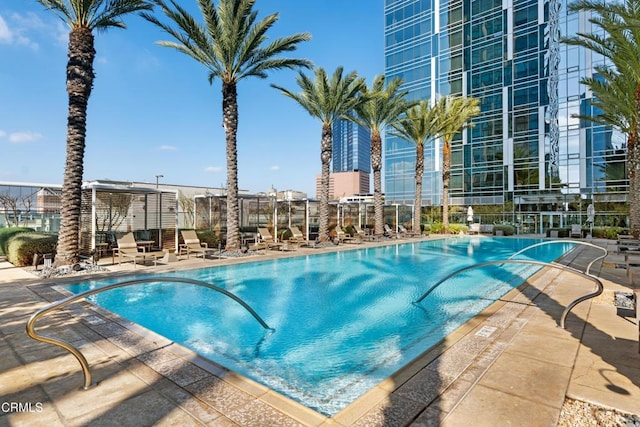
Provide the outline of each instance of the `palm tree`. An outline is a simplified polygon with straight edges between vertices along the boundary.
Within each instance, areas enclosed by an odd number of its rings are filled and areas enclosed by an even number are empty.
[[[429,101],[423,101],[418,105],[413,107],[407,111],[405,116],[397,123],[392,124],[395,131],[390,134],[412,142],[416,145],[415,184],[414,209],[414,219],[413,228],[414,232],[420,231],[422,199],[422,187],[424,167],[424,147],[427,142],[438,134],[436,115],[437,110],[430,108]]]
[[[337,119],[344,118],[365,99],[359,95],[365,86],[364,78],[359,78],[355,70],[344,76],[342,66],[336,69],[330,80],[323,68],[318,67],[314,69],[315,80],[300,72],[296,80],[302,91],[298,93],[294,93],[282,87],[272,84],[272,86],[297,102],[312,116],[321,120],[322,124],[321,151],[320,155],[322,164],[320,206],[319,211],[320,218],[318,239],[322,242],[329,239],[328,223],[329,219],[329,194],[330,164],[332,156],[332,125]]]
[[[94,46],[94,31],[104,31],[112,27],[127,28],[121,18],[131,13],[142,10],[149,10],[152,6],[145,0],[114,0],[106,2],[102,0],[37,0],[40,4],[60,18],[64,23],[70,27],[66,73],[67,78],[68,108],[66,158],[61,199],[61,221],[55,261],[55,266],[76,264],[79,260],[79,241],[82,187],[85,148],[87,107],[95,76],[93,65],[96,53]]]
[[[212,0],[197,0],[204,20],[204,26],[200,24],[184,9],[176,1],[171,0],[172,9],[164,0],[153,0],[168,18],[176,24],[177,28],[161,22],[152,14],[142,14],[146,19],[162,29],[174,38],[176,42],[164,41],[158,42],[160,45],[173,48],[191,57],[205,66],[209,72],[209,84],[219,77],[222,83],[222,96],[223,126],[226,138],[227,176],[227,237],[225,249],[229,251],[239,249],[240,244],[237,166],[237,140],[238,118],[237,87],[238,82],[249,77],[267,78],[267,71],[311,66],[310,60],[279,57],[283,53],[295,50],[300,42],[311,40],[309,33],[300,33],[276,39],[268,42],[267,31],[278,21],[278,14],[274,13],[257,22],[257,11],[252,10],[256,0],[220,0],[217,10]]]
[[[590,102],[600,111],[592,116],[579,116],[583,119],[607,126],[614,126],[627,135],[627,166],[629,182],[630,231],[637,239],[640,234],[640,149],[638,145],[640,138],[640,0],[627,0],[623,2],[591,1],[580,0],[568,7],[572,11],[583,11],[593,13],[589,21],[596,27],[604,31],[603,35],[579,33],[574,37],[563,39],[565,43],[586,48],[603,56],[609,60],[611,65],[601,65],[594,67],[596,75],[580,81],[592,90],[594,97]]]
[[[443,185],[442,206],[443,228],[448,230],[448,205],[451,159],[451,148],[450,144],[454,137],[464,129],[474,125],[468,121],[480,114],[479,99],[471,97],[463,97],[447,96],[439,99],[434,106],[437,124],[437,135],[443,139],[443,160],[442,167]]]
[[[382,145],[381,130],[388,126],[393,125],[406,110],[412,105],[405,98],[409,91],[399,89],[403,81],[397,78],[390,81],[385,89],[385,75],[379,75],[374,78],[370,91],[365,85],[362,91],[362,95],[366,100],[355,108],[356,115],[351,119],[370,131],[371,151],[371,164],[373,172],[374,186],[374,234],[380,237],[383,233],[383,209],[384,201],[382,195],[381,177],[382,161]]]

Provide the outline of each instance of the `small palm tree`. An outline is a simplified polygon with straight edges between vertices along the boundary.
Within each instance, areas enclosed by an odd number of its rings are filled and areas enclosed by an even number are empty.
[[[448,205],[451,161],[451,142],[456,135],[466,128],[474,125],[468,121],[480,114],[479,99],[471,97],[461,97],[447,96],[439,99],[434,106],[437,124],[437,135],[443,139],[443,162],[442,166],[443,186],[442,206],[443,226],[445,230],[448,228]]]
[[[204,20],[204,26],[199,24],[192,16],[175,1],[171,1],[172,9],[164,0],[152,0],[175,25],[176,29],[162,22],[151,14],[142,14],[146,19],[162,29],[174,38],[176,42],[160,41],[160,45],[173,48],[191,57],[208,68],[210,84],[218,77],[222,83],[222,100],[223,122],[226,138],[227,176],[227,233],[226,250],[237,250],[240,246],[237,164],[237,138],[238,118],[237,85],[240,81],[249,77],[267,78],[267,71],[311,66],[311,62],[305,59],[285,58],[278,56],[284,53],[295,50],[300,42],[310,40],[311,36],[307,33],[300,33],[276,39],[267,43],[267,33],[278,19],[278,14],[272,14],[257,22],[257,11],[252,10],[256,0],[220,0],[217,10],[212,0],[197,0]]]
[[[597,53],[610,60],[610,65],[601,65],[594,67],[597,74],[593,77],[585,78],[580,81],[592,90],[594,97],[590,102],[597,108],[598,113],[592,116],[583,115],[578,117],[600,124],[615,127],[627,135],[627,165],[629,184],[630,231],[637,239],[640,234],[640,146],[640,43],[640,0],[626,0],[622,2],[598,1],[590,1],[580,0],[568,6],[571,11],[584,11],[592,13],[591,24],[604,31],[603,35],[583,33],[562,40],[567,44],[584,47]]]
[[[374,235],[381,236],[384,232],[383,208],[384,202],[382,195],[381,175],[382,163],[382,144],[381,131],[386,127],[395,124],[400,116],[412,105],[405,98],[409,91],[401,90],[402,80],[397,78],[390,81],[385,89],[385,75],[379,75],[374,78],[370,91],[365,85],[362,91],[363,102],[355,108],[356,115],[351,119],[370,131],[371,151],[371,161],[374,183]]]
[[[329,231],[328,227],[329,217],[329,194],[330,164],[332,156],[332,125],[336,120],[348,117],[349,112],[356,108],[363,99],[359,94],[365,86],[364,79],[359,77],[355,71],[351,72],[344,76],[342,66],[336,69],[330,80],[323,68],[319,67],[314,70],[315,80],[300,72],[296,80],[302,91],[298,94],[276,85],[271,85],[297,102],[312,116],[321,120],[322,124],[321,151],[320,155],[322,166],[320,203],[319,212],[320,218],[318,239],[322,242],[329,240]]]
[[[104,31],[112,27],[127,28],[121,18],[133,12],[151,9],[151,5],[146,0],[114,0],[105,2],[104,0],[37,0],[40,4],[60,18],[70,28],[68,50],[68,60],[66,68],[68,101],[68,110],[66,156],[65,168],[61,198],[61,221],[55,261],[55,266],[74,264],[79,261],[79,241],[82,187],[85,149],[87,107],[95,76],[93,66],[96,53],[94,46],[94,31]]]
[[[394,131],[390,134],[412,142],[416,145],[415,184],[414,209],[414,219],[413,228],[414,232],[419,232],[420,230],[422,199],[422,187],[424,167],[424,149],[425,145],[428,141],[436,136],[439,130],[437,126],[436,114],[437,110],[433,109],[429,106],[429,101],[423,101],[419,104],[409,109],[399,122],[393,124]]]

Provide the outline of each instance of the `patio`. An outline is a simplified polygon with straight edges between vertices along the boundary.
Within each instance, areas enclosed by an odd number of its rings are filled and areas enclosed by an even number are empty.
[[[604,296],[579,304],[567,319],[567,330],[556,327],[560,313],[569,302],[592,289],[592,285],[577,276],[547,268],[537,274],[524,286],[514,290],[450,336],[441,344],[330,419],[306,408],[250,380],[230,372],[184,348],[88,303],[73,305],[41,322],[40,329],[79,346],[87,357],[100,386],[81,391],[82,373],[77,361],[62,349],[32,341],[24,332],[25,321],[39,308],[62,297],[52,286],[66,279],[42,281],[24,270],[0,263],[0,389],[4,402],[22,404],[23,412],[1,411],[0,425],[122,425],[241,425],[363,425],[558,425],[565,396],[640,415],[640,359],[637,320],[618,316],[611,300],[613,290],[630,290],[624,269],[616,268],[617,260],[609,257],[591,269],[606,283]],[[566,256],[562,262],[583,269],[598,250],[580,248]],[[201,267],[203,260],[186,260],[148,269],[157,272]],[[270,251],[267,256],[207,261],[208,266],[293,255],[289,253]],[[294,254],[355,249],[346,245],[320,249],[301,249]],[[130,268],[109,265],[109,276],[126,277]],[[609,241],[596,241],[601,246],[609,245]]]

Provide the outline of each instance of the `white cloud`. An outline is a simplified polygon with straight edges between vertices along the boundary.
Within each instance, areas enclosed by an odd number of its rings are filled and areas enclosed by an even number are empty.
[[[0,43],[7,44],[11,44],[13,40],[13,35],[8,26],[6,22],[0,14]]]
[[[159,150],[166,151],[173,151],[177,150],[177,147],[169,145],[162,145],[158,147]]]
[[[34,142],[42,138],[42,134],[35,132],[28,131],[24,132],[14,132],[9,135],[9,142],[12,143],[17,144]]]
[[[206,168],[205,167],[205,172],[210,173],[217,173],[222,171],[222,168],[220,167],[214,166],[210,166]]]
[[[275,166],[271,166],[270,170],[272,171],[276,171],[280,170],[280,167],[277,165],[273,165]]]

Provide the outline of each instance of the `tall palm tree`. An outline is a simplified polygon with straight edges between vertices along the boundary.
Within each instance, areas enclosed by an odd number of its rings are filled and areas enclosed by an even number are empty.
[[[126,28],[122,18],[126,15],[138,11],[151,9],[151,5],[145,0],[37,0],[40,4],[60,18],[70,28],[68,48],[68,60],[66,68],[68,101],[66,156],[65,168],[61,198],[61,223],[54,266],[74,264],[79,261],[79,243],[81,200],[86,132],[87,107],[95,76],[93,66],[96,53],[94,46],[94,31],[104,31],[112,27]]]
[[[585,47],[607,58],[611,65],[595,66],[596,76],[582,79],[582,83],[592,90],[594,97],[591,102],[600,112],[592,116],[580,116],[581,118],[597,123],[615,127],[627,135],[627,165],[629,184],[630,227],[633,235],[638,238],[640,234],[640,146],[640,68],[640,0],[627,0],[620,2],[580,0],[570,5],[569,10],[591,12],[592,16],[589,20],[595,27],[603,30],[604,34],[579,33],[575,36],[562,40],[567,44]]]
[[[371,164],[373,172],[374,188],[374,235],[381,236],[384,232],[383,208],[384,202],[382,195],[381,175],[382,163],[382,144],[381,131],[386,127],[394,124],[399,118],[412,105],[405,98],[409,91],[401,90],[402,80],[397,78],[390,81],[385,89],[385,75],[379,75],[374,78],[370,91],[365,85],[362,91],[364,101],[355,108],[356,115],[352,118],[356,123],[370,131],[371,153]]]
[[[204,25],[199,24],[190,14],[175,1],[171,0],[171,8],[164,0],[152,0],[177,27],[175,28],[162,22],[151,14],[142,14],[145,18],[159,27],[173,37],[176,41],[160,41],[160,45],[173,48],[191,57],[206,67],[209,72],[209,84],[219,77],[222,83],[222,97],[223,125],[226,138],[227,176],[227,232],[226,251],[235,250],[240,248],[237,164],[237,139],[238,117],[237,86],[240,81],[249,77],[266,78],[269,70],[311,67],[311,62],[305,59],[279,57],[283,53],[295,50],[300,42],[311,40],[309,33],[300,33],[268,41],[267,31],[279,20],[276,12],[257,22],[257,11],[253,10],[256,0],[220,0],[217,9],[212,0],[197,0],[204,20]]]
[[[442,138],[443,142],[443,161],[442,165],[443,187],[442,204],[443,226],[445,230],[448,228],[448,206],[451,159],[451,142],[455,136],[468,127],[472,127],[474,124],[468,121],[480,114],[479,99],[471,97],[463,97],[447,96],[439,99],[434,106],[436,117],[438,124],[438,136]]]
[[[422,101],[417,105],[408,110],[399,122],[391,124],[395,130],[390,134],[412,142],[416,145],[415,184],[414,209],[414,219],[413,228],[414,232],[420,232],[422,199],[422,187],[424,167],[424,148],[426,143],[437,135],[439,130],[437,126],[436,114],[437,110],[430,107],[429,101]]]
[[[321,120],[322,124],[321,151],[320,155],[322,167],[320,204],[319,211],[320,218],[318,239],[322,242],[328,240],[329,236],[328,222],[329,218],[329,194],[330,164],[332,156],[332,125],[336,120],[347,117],[350,111],[357,107],[364,99],[360,94],[365,85],[364,78],[359,78],[355,70],[343,76],[343,67],[337,67],[330,80],[325,70],[320,67],[314,69],[315,81],[300,71],[296,81],[301,89],[301,93],[295,93],[276,85],[271,85],[297,102],[312,116]]]

